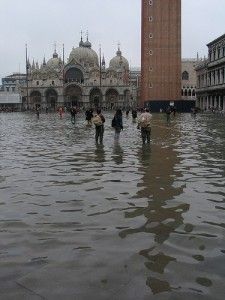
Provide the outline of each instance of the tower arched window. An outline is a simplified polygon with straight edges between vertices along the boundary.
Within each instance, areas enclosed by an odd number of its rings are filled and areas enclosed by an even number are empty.
[[[185,70],[182,74],[182,80],[189,80],[189,73],[186,71]]]

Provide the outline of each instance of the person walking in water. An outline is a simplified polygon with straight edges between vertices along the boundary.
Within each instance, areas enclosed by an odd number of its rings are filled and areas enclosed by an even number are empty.
[[[36,107],[36,111],[37,119],[39,119],[40,111],[40,106],[38,104]]]
[[[112,121],[112,126],[115,130],[115,140],[118,140],[120,135],[121,130],[123,130],[123,122],[122,113],[121,109],[117,109],[117,110]]]
[[[59,113],[60,119],[62,119],[63,112],[63,108],[61,107],[59,107],[59,111],[58,109]]]
[[[93,110],[92,109],[88,109],[85,113],[87,122],[87,125],[90,126],[92,125],[92,122],[91,121],[93,117]]]
[[[101,112],[101,109],[97,109],[96,113],[98,113],[93,117],[92,121],[95,126],[95,138],[96,144],[100,143],[101,145],[103,142],[104,128],[105,118]]]
[[[147,140],[148,145],[149,143],[150,145],[151,128],[151,122],[152,116],[148,108],[145,109],[145,110],[140,116],[138,120],[138,129],[141,129],[141,133],[142,139],[143,144],[145,144]]]
[[[136,122],[137,115],[137,111],[138,110],[134,109],[133,108],[132,113],[133,122]]]
[[[72,107],[70,111],[71,115],[71,120],[72,124],[75,124],[75,118],[77,111],[76,107]]]
[[[169,105],[166,110],[167,123],[171,122],[170,121],[171,109],[171,108]]]

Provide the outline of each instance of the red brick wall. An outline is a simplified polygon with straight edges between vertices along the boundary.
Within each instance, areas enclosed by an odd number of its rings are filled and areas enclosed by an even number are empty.
[[[172,101],[181,100],[181,0],[142,0],[142,39],[141,43],[142,49],[141,56],[142,54],[141,63],[142,72],[141,87],[141,104],[150,100],[168,100]]]

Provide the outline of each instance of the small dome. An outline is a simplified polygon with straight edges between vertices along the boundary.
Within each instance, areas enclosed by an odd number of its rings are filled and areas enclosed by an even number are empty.
[[[73,48],[69,56],[69,62],[73,60],[73,59],[79,64],[85,64],[95,66],[99,66],[98,57],[97,53],[91,48],[91,44],[88,40],[84,43],[80,43],[79,47],[75,48]]]
[[[87,39],[85,43],[84,42],[84,47],[91,48],[92,44],[90,43],[88,39]]]
[[[57,55],[56,50],[53,54],[53,57],[52,58],[48,60],[47,65],[47,67],[51,69],[55,69],[59,68],[59,67],[61,63],[61,59],[59,58],[58,57],[58,53]]]
[[[123,58],[122,53],[121,51],[119,47],[116,53],[116,56],[110,60],[109,67],[115,70],[129,70],[129,65],[128,61],[124,56]]]

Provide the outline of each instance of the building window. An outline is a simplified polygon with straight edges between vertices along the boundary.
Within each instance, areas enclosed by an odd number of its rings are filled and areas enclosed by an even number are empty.
[[[153,85],[150,81],[149,86],[150,89],[153,88]]]
[[[52,85],[55,85],[55,83],[56,82],[52,81]]]
[[[12,87],[12,91],[14,92],[15,91],[15,87]]]
[[[6,89],[9,93],[9,87],[6,87]]]
[[[36,84],[39,85],[39,81],[37,81]]]
[[[182,74],[182,80],[189,80],[189,73],[186,71],[185,70]]]
[[[151,50],[149,50],[149,55],[153,55],[153,51]]]
[[[148,20],[149,18],[149,22],[152,22],[153,20],[153,16],[149,16]]]
[[[152,6],[153,4],[153,0],[149,0],[149,5]]]
[[[153,34],[151,33],[149,33],[149,38],[152,39],[153,38]]]

